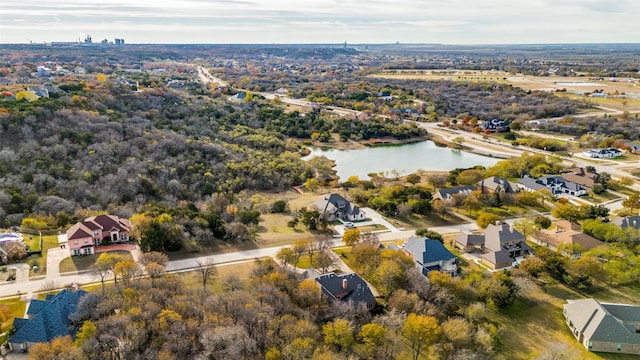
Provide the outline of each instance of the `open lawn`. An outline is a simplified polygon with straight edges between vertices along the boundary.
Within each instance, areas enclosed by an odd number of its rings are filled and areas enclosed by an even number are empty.
[[[501,309],[491,309],[488,313],[488,319],[498,326],[503,346],[500,352],[510,359],[531,359],[544,354],[551,348],[565,348],[564,353],[568,359],[637,359],[637,356],[619,354],[597,353],[588,352],[574,337],[566,324],[561,308],[567,299],[576,299],[586,297],[563,285],[551,280],[544,291],[538,286],[534,286],[532,290],[517,299],[513,304]],[[590,295],[601,301],[621,302],[637,304],[640,302],[640,286],[622,287],[615,289],[606,289]]]
[[[78,272],[90,270],[92,266],[100,255],[87,255],[85,256],[74,256],[66,258],[60,263],[60,273],[74,272]],[[119,255],[125,260],[133,260],[130,252],[126,251],[113,251],[112,253]]]
[[[258,237],[256,242],[259,247],[269,247],[283,245],[314,236],[300,222],[295,228],[291,228],[286,224],[293,219],[293,216],[289,214],[262,214],[261,217],[262,221],[261,221],[258,233]]]
[[[11,298],[0,300],[0,306],[4,307],[5,306],[8,308],[9,316],[6,321],[0,324],[0,332],[4,332],[8,330],[12,326],[13,318],[18,317],[20,318],[25,316],[26,303],[21,300],[21,298],[16,296]]]
[[[440,226],[456,225],[465,223],[465,221],[456,216],[449,214],[443,218],[435,214],[430,214],[426,216],[414,214],[403,216],[399,216],[392,219],[386,219],[399,228],[426,228]]]
[[[46,263],[47,251],[51,248],[59,246],[58,241],[57,235],[43,235],[43,239],[42,250],[41,255],[32,255],[25,259],[24,262],[28,263],[31,267],[36,266],[38,267],[38,271],[30,270],[30,276],[40,276],[46,273]],[[39,234],[29,234],[25,233],[23,236],[25,240],[29,244],[31,249],[31,244],[37,244],[36,247],[39,248]]]

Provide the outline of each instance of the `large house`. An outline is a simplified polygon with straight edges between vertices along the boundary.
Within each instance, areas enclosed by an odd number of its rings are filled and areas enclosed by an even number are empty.
[[[575,183],[589,190],[592,189],[595,184],[598,183],[600,176],[597,172],[581,167],[568,169],[568,172],[560,174],[561,177],[567,181]]]
[[[403,252],[414,259],[418,269],[420,269],[423,275],[427,275],[431,271],[439,271],[454,276],[456,275],[458,270],[457,259],[440,241],[427,238],[419,238],[412,236],[403,244],[402,248]]]
[[[640,306],[600,303],[594,299],[581,299],[579,300],[567,300],[563,312],[566,322],[576,339],[589,351],[608,352],[640,355]]]
[[[583,251],[587,251],[604,244],[604,243],[597,239],[580,231],[580,225],[572,223],[565,220],[555,222],[555,227],[548,229],[537,231],[530,236],[530,241],[540,245],[545,246],[555,251],[562,248],[562,253],[566,256],[571,256],[577,258],[581,257]]]
[[[31,348],[38,343],[46,343],[58,337],[69,335],[74,336],[77,330],[71,323],[68,316],[74,313],[78,304],[81,299],[87,292],[83,290],[71,291],[67,290],[63,290],[55,296],[49,294],[46,300],[32,300],[27,313],[27,318],[15,318],[13,324],[15,332],[8,340],[9,348],[14,351],[25,351]]]
[[[461,233],[455,238],[454,242],[455,246],[466,252],[479,251],[482,263],[495,270],[512,266],[514,261],[529,254],[531,248],[526,244],[524,236],[507,223],[499,223],[495,225],[491,224],[486,228],[484,235],[477,235]]]
[[[614,158],[622,155],[622,152],[620,150],[613,148],[608,148],[606,149],[595,149],[585,150],[583,153],[584,156],[592,158]]]
[[[118,242],[129,241],[129,236],[131,229],[131,224],[129,220],[120,218],[113,215],[97,215],[99,216],[90,217],[81,222],[76,223],[66,232],[68,245],[72,255],[91,255],[95,253],[94,248],[105,241],[110,242]]]
[[[552,194],[557,195],[567,194],[575,196],[581,196],[586,195],[586,189],[582,186],[558,176],[545,176],[536,180],[529,177],[525,177],[517,181],[516,184],[519,189],[531,192],[546,188],[550,190]]]
[[[327,219],[330,221],[338,219],[345,221],[351,221],[364,220],[366,216],[365,212],[361,210],[358,206],[352,204],[340,195],[335,193],[328,196],[323,196],[322,200],[318,201],[316,205],[320,212],[327,215]]]
[[[345,274],[341,274],[329,273],[315,278],[315,281],[319,284],[324,295],[329,302],[343,302],[355,305],[359,303],[365,304],[368,309],[372,309],[376,306],[376,301],[367,283],[355,273]]]
[[[469,195],[476,190],[476,187],[471,185],[461,186],[450,188],[445,188],[437,190],[434,194],[434,198],[442,200],[447,201],[452,199],[453,195],[458,194]]]
[[[631,227],[631,228],[640,229],[640,216],[631,216],[623,217],[615,216],[611,221],[611,223],[616,225],[624,229]]]
[[[488,178],[481,180],[477,183],[477,188],[483,193],[494,193],[498,192],[509,193],[513,193],[517,190],[513,183],[504,178],[493,176]]]

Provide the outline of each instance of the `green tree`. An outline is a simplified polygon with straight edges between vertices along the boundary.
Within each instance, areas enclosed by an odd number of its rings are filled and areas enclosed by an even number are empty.
[[[443,242],[443,238],[441,234],[437,232],[430,230],[426,228],[420,228],[415,231],[416,236],[422,237],[426,237],[433,240],[437,240],[441,242]]]
[[[429,316],[417,315],[414,313],[408,315],[402,330],[402,334],[405,338],[412,352],[412,360],[418,360],[422,351],[436,342],[440,338],[442,331],[436,318]]]
[[[79,347],[80,346],[87,340],[91,338],[95,334],[96,330],[96,326],[95,325],[92,321],[88,320],[84,321],[82,326],[78,332],[76,336],[75,343],[75,345]]]
[[[513,226],[524,236],[525,240],[529,238],[527,237],[539,229],[538,228],[534,221],[531,220],[526,218],[524,218],[514,222]]]
[[[105,282],[109,275],[114,273],[114,268],[117,263],[124,259],[119,255],[114,253],[102,252],[93,265],[93,272],[96,276],[100,278],[101,283],[102,287],[102,295],[105,296]]]
[[[318,179],[314,178],[310,178],[306,180],[305,185],[306,188],[311,191],[314,192],[318,190],[320,185]]]
[[[276,259],[280,261],[281,265],[282,266],[286,268],[289,264],[294,262],[296,257],[296,255],[292,249],[287,247],[280,249],[280,251],[276,254]]]

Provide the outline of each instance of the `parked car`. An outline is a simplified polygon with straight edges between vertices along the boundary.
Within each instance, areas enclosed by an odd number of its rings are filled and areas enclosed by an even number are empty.
[[[354,223],[350,222],[345,222],[344,225],[346,228],[351,228],[355,227]]]

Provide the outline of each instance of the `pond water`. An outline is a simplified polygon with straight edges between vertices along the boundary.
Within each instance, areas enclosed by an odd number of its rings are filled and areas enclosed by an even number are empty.
[[[321,147],[310,147],[311,153],[304,159],[316,156],[324,156],[336,162],[337,174],[343,182],[350,176],[356,175],[363,180],[369,179],[367,174],[376,173],[389,177],[395,177],[394,170],[400,176],[414,173],[418,170],[429,170],[448,171],[457,168],[468,168],[478,165],[489,167],[501,159],[488,157],[437,146],[431,140],[408,144],[368,147],[361,149],[343,150]]]

